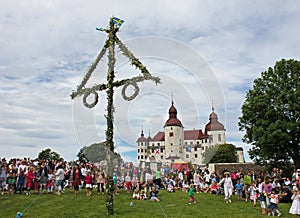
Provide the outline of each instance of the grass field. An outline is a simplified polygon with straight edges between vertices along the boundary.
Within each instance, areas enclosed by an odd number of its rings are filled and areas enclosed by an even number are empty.
[[[161,202],[139,201],[131,199],[131,195],[121,191],[119,195],[114,197],[115,209],[115,213],[114,217],[146,218],[173,217],[177,218],[192,217],[245,217],[249,218],[254,217],[267,217],[260,214],[260,206],[254,207],[251,202],[237,201],[236,196],[233,196],[231,204],[226,204],[223,199],[223,196],[200,193],[195,195],[196,204],[189,205],[188,200],[187,193],[180,191],[173,193],[169,193],[161,189],[158,196],[162,200]],[[93,195],[89,197],[85,195],[85,190],[81,191],[78,196],[74,196],[68,189],[65,194],[59,195],[43,193],[39,195],[31,193],[31,195],[17,194],[10,196],[6,194],[0,196],[0,217],[7,218],[11,218],[16,217],[17,212],[21,211],[23,214],[22,218],[39,218],[43,217],[47,218],[62,217],[71,218],[78,217],[106,217],[105,195],[98,195],[93,189]],[[279,207],[283,217],[295,217],[288,213],[291,204],[287,204],[281,203]],[[136,206],[130,207],[130,202],[133,202]]]

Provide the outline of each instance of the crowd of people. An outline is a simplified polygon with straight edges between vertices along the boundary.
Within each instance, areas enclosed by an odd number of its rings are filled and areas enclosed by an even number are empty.
[[[263,214],[273,215],[281,216],[278,203],[292,203],[289,213],[300,216],[300,169],[296,170],[292,175],[286,175],[283,169],[274,168],[272,172],[243,172],[243,169],[230,172],[226,171],[219,174],[215,172],[211,172],[206,168],[203,169],[196,167],[189,169],[172,169],[167,165],[161,167],[160,169],[152,170],[148,167],[140,168],[135,166],[131,163],[120,163],[114,168],[113,179],[115,188],[113,194],[118,195],[120,190],[125,190],[127,194],[132,194],[132,199],[143,200],[160,201],[158,194],[160,189],[168,192],[183,191],[187,193],[188,201],[189,204],[196,203],[195,198],[195,194],[200,193],[208,193],[218,195],[224,195],[224,202],[231,203],[232,199],[232,195],[237,195],[237,200],[240,201],[252,202],[254,207],[259,203]],[[105,194],[106,175],[104,169],[100,164],[82,163],[78,161],[69,162],[62,160],[54,161],[25,158],[21,159],[16,158],[9,160],[2,158],[0,160],[0,189],[2,195],[24,194],[29,195],[33,193],[37,193],[45,192],[49,193],[62,194],[67,186],[76,196],[81,189],[85,189],[87,196],[91,196],[94,188],[98,194]]]

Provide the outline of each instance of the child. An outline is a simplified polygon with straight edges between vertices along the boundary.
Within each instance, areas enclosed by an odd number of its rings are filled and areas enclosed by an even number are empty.
[[[30,190],[33,189],[34,172],[33,173],[34,169],[32,166],[28,169],[30,170],[27,172],[27,190],[26,195],[29,195],[30,194]]]
[[[39,193],[40,183],[40,174],[39,169],[36,168],[35,172],[34,173],[34,191],[37,195]]]
[[[278,211],[279,196],[278,191],[275,187],[274,189],[273,187],[272,192],[270,196],[270,205],[268,207],[268,216],[270,216],[272,212],[272,216],[274,216],[274,211],[276,211],[279,217],[280,215],[281,217],[281,214],[279,210]]]
[[[16,186],[16,173],[14,172],[10,172],[8,177],[7,178],[8,190],[8,194],[11,195],[13,194]]]
[[[170,192],[175,192],[174,185],[173,186],[173,181],[172,181],[168,184],[167,191]]]
[[[46,186],[48,190],[48,194],[52,193],[54,188],[54,173],[53,175],[52,170],[49,170],[48,176],[48,180]]]
[[[240,183],[240,180],[237,180],[237,184],[235,186],[235,190],[238,197],[238,200],[241,200],[242,198],[242,194],[243,184]]]
[[[300,216],[300,194],[298,190],[296,188],[293,192],[293,194],[291,198],[293,201],[289,211],[289,213],[297,215],[297,218],[299,218]]]
[[[182,190],[185,192],[188,192],[189,188],[188,182],[187,181],[183,181],[183,185],[181,186],[183,186]]]
[[[264,193],[263,192],[263,185],[264,183],[261,178],[258,178],[257,181],[258,186],[259,198],[261,209],[262,210],[261,214],[264,215],[266,214],[266,197]]]
[[[140,196],[140,200],[146,200],[147,198],[145,190],[142,190]]]
[[[138,186],[139,181],[136,175],[134,175],[131,182],[132,188],[134,191],[136,188],[140,188]]]
[[[93,179],[91,171],[88,171],[88,172],[85,178],[86,190],[86,194],[87,196],[91,196],[92,192],[92,187]]]
[[[114,192],[115,195],[120,195],[118,193],[119,187],[118,186],[118,182],[116,173],[114,173],[113,176]]]
[[[253,206],[256,207],[257,192],[255,191],[257,191],[257,187],[256,186],[255,181],[252,181],[252,182],[248,190],[248,192],[250,196],[250,200],[254,201],[253,202]]]
[[[136,188],[133,193],[133,194],[132,198],[135,199],[140,199],[139,190],[140,189]]]
[[[195,191],[194,184],[190,184],[190,187],[188,192],[189,200],[189,204],[196,203],[196,201],[194,201],[194,193]]]
[[[218,192],[218,186],[215,182],[212,182],[211,186],[210,184],[210,193],[213,194],[217,194]]]
[[[131,178],[129,172],[127,172],[127,174],[125,178],[125,182],[126,192],[129,193],[131,189]]]
[[[152,186],[152,188],[150,192],[150,201],[160,201],[157,196],[158,195],[158,191],[157,191],[155,186]]]
[[[18,175],[17,187],[15,191],[15,194],[18,190],[21,195],[23,192],[24,185],[25,179],[25,175],[23,170],[20,170],[19,177]]]

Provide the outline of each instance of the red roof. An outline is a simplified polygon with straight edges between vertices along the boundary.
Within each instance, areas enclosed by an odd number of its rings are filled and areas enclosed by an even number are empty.
[[[169,109],[169,119],[166,121],[165,126],[178,126],[182,127],[182,123],[181,122],[177,117],[177,110],[174,105],[173,101],[172,100],[172,104],[170,108]]]
[[[139,138],[138,138],[137,142],[147,141],[147,139],[143,136]]]
[[[184,133],[184,140],[191,140],[204,139],[209,137],[207,136],[209,135],[203,134],[202,130],[185,130]]]
[[[165,140],[165,136],[164,132],[158,132],[152,139],[152,141],[164,141]]]
[[[207,133],[207,131],[221,130],[225,130],[224,127],[225,126],[218,121],[218,117],[216,113],[214,113],[214,111],[210,114],[209,119],[210,120],[208,124],[206,124],[205,129],[205,133]]]

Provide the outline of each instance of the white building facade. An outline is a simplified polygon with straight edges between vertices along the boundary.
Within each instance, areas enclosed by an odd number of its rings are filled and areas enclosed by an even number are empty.
[[[170,164],[176,162],[188,162],[199,165],[204,165],[202,155],[208,147],[226,143],[226,138],[224,125],[218,121],[217,115],[212,108],[212,114],[209,115],[209,121],[205,126],[205,130],[203,133],[201,129],[185,130],[181,122],[177,117],[177,110],[174,105],[173,100],[171,106],[169,109],[169,118],[165,123],[163,132],[158,132],[153,138],[149,136],[146,138],[142,130],[140,138],[137,139],[138,149],[138,164],[145,162],[160,162],[163,164]]]

